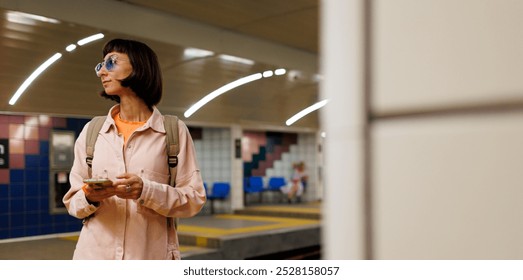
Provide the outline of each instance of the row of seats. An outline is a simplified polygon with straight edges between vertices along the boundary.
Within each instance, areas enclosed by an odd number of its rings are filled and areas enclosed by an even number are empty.
[[[287,182],[284,177],[270,177],[267,186],[264,183],[263,177],[259,176],[252,176],[245,179],[244,183],[244,187],[245,199],[248,194],[258,194],[260,203],[261,203],[263,198],[262,193],[267,191],[271,191],[280,192],[282,187],[286,186]],[[208,183],[204,183],[205,190],[207,195],[207,200],[211,202],[211,214],[215,214],[214,205],[214,200],[225,200],[229,197],[231,188],[230,183],[226,182],[214,182],[210,191],[207,184]]]
[[[268,181],[267,186],[265,185],[263,177],[259,176],[252,176],[244,179],[244,188],[245,198],[249,194],[258,194],[260,203],[262,202],[263,192],[269,191],[273,191],[280,192],[281,188],[287,185],[287,180],[283,177],[270,177]],[[247,204],[247,200],[245,199],[245,204]]]

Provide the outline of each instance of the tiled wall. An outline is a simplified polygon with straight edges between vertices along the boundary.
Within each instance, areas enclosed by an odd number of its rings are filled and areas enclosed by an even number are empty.
[[[266,182],[268,182],[268,178],[275,176],[282,176],[289,180],[290,180],[293,171],[292,169],[293,163],[300,162],[305,162],[305,171],[308,176],[308,181],[307,188],[304,194],[304,200],[309,201],[316,200],[321,198],[321,194],[317,192],[317,187],[314,185],[317,180],[317,174],[316,170],[318,169],[317,159],[316,138],[314,134],[306,133],[300,133],[298,136],[298,143],[291,145],[289,153],[283,153],[281,160],[276,160],[273,167],[268,169],[265,178]]]
[[[208,185],[211,189],[213,182],[231,182],[231,162],[232,158],[231,149],[231,132],[229,128],[202,128],[202,139],[194,139],[195,148],[197,153],[197,159],[201,170],[202,178]]]
[[[274,160],[271,165],[265,170],[263,174],[251,174],[254,176],[262,176],[264,180],[264,185],[267,186],[270,177],[283,177],[288,181],[291,177],[293,163],[300,162],[305,162],[305,171],[308,176],[308,183],[306,191],[304,194],[304,200],[310,201],[320,199],[321,196],[315,183],[317,180],[317,172],[318,166],[317,159],[316,136],[312,133],[299,133],[297,136],[297,143],[292,140],[288,151],[282,151],[281,158]],[[264,147],[268,142],[268,136],[271,132],[251,132],[247,131],[243,133],[242,142],[242,156],[245,163],[252,161],[260,151],[260,147]],[[294,133],[287,133],[288,135],[281,134],[281,139],[290,139],[294,137],[285,137]],[[280,146],[287,146],[285,142]]]
[[[52,130],[66,130],[75,131],[77,135],[88,120],[82,119],[52,117],[45,115],[0,115],[0,139],[9,139],[9,169],[0,169],[0,239],[78,231],[81,226],[81,221],[66,214],[49,214],[49,176],[50,172],[49,159],[49,135]]]
[[[53,117],[45,115],[0,115],[0,139],[9,139],[9,169],[0,169],[0,239],[14,238],[58,233],[75,232],[81,230],[81,221],[65,213],[55,214],[50,214],[50,174],[51,170],[49,162],[49,142],[51,131],[56,130],[75,131],[76,138],[89,119]],[[190,127],[203,179],[211,189],[214,182],[231,182],[232,143],[231,128],[198,128]],[[286,153],[281,160],[275,162],[275,166],[267,170],[267,176],[282,176],[289,177],[291,162],[299,160],[303,160],[309,163],[308,170],[315,170],[314,140],[312,135],[300,134],[298,138],[298,144],[292,146],[290,152]]]

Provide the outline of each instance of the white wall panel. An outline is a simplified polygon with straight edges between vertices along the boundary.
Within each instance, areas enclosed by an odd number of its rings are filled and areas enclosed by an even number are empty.
[[[472,115],[377,121],[372,128],[372,146],[374,241],[375,257],[379,259],[523,259],[523,112],[507,112],[479,115]]]
[[[523,16],[523,1],[514,0],[375,0],[373,6],[373,108],[375,112],[386,113],[410,110],[437,109],[447,107],[509,102],[514,100],[523,101],[523,80],[520,76],[523,72]]]

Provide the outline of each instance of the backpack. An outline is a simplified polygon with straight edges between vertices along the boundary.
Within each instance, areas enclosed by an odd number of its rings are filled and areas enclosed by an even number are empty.
[[[178,117],[173,115],[164,115],[164,125],[166,132],[166,143],[167,159],[169,167],[170,177],[170,186],[175,187],[176,172],[176,167],[178,163],[179,144],[178,141]],[[94,155],[94,149],[98,134],[102,126],[106,119],[106,116],[96,116],[91,121],[90,125],[88,126],[86,138],[86,150],[87,154],[86,158],[86,162],[88,166],[88,173],[89,177],[92,177],[92,162]],[[175,228],[177,228],[178,219],[174,219]],[[167,220],[168,224],[170,225],[172,219],[168,217]]]

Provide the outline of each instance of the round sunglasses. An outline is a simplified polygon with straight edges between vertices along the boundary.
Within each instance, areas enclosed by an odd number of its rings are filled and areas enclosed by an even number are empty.
[[[118,59],[118,56],[114,55],[111,56],[106,59],[106,60],[102,62],[97,64],[95,67],[95,71],[97,76],[100,77],[100,73],[99,73],[101,70],[104,65],[107,71],[112,71],[114,68]]]

